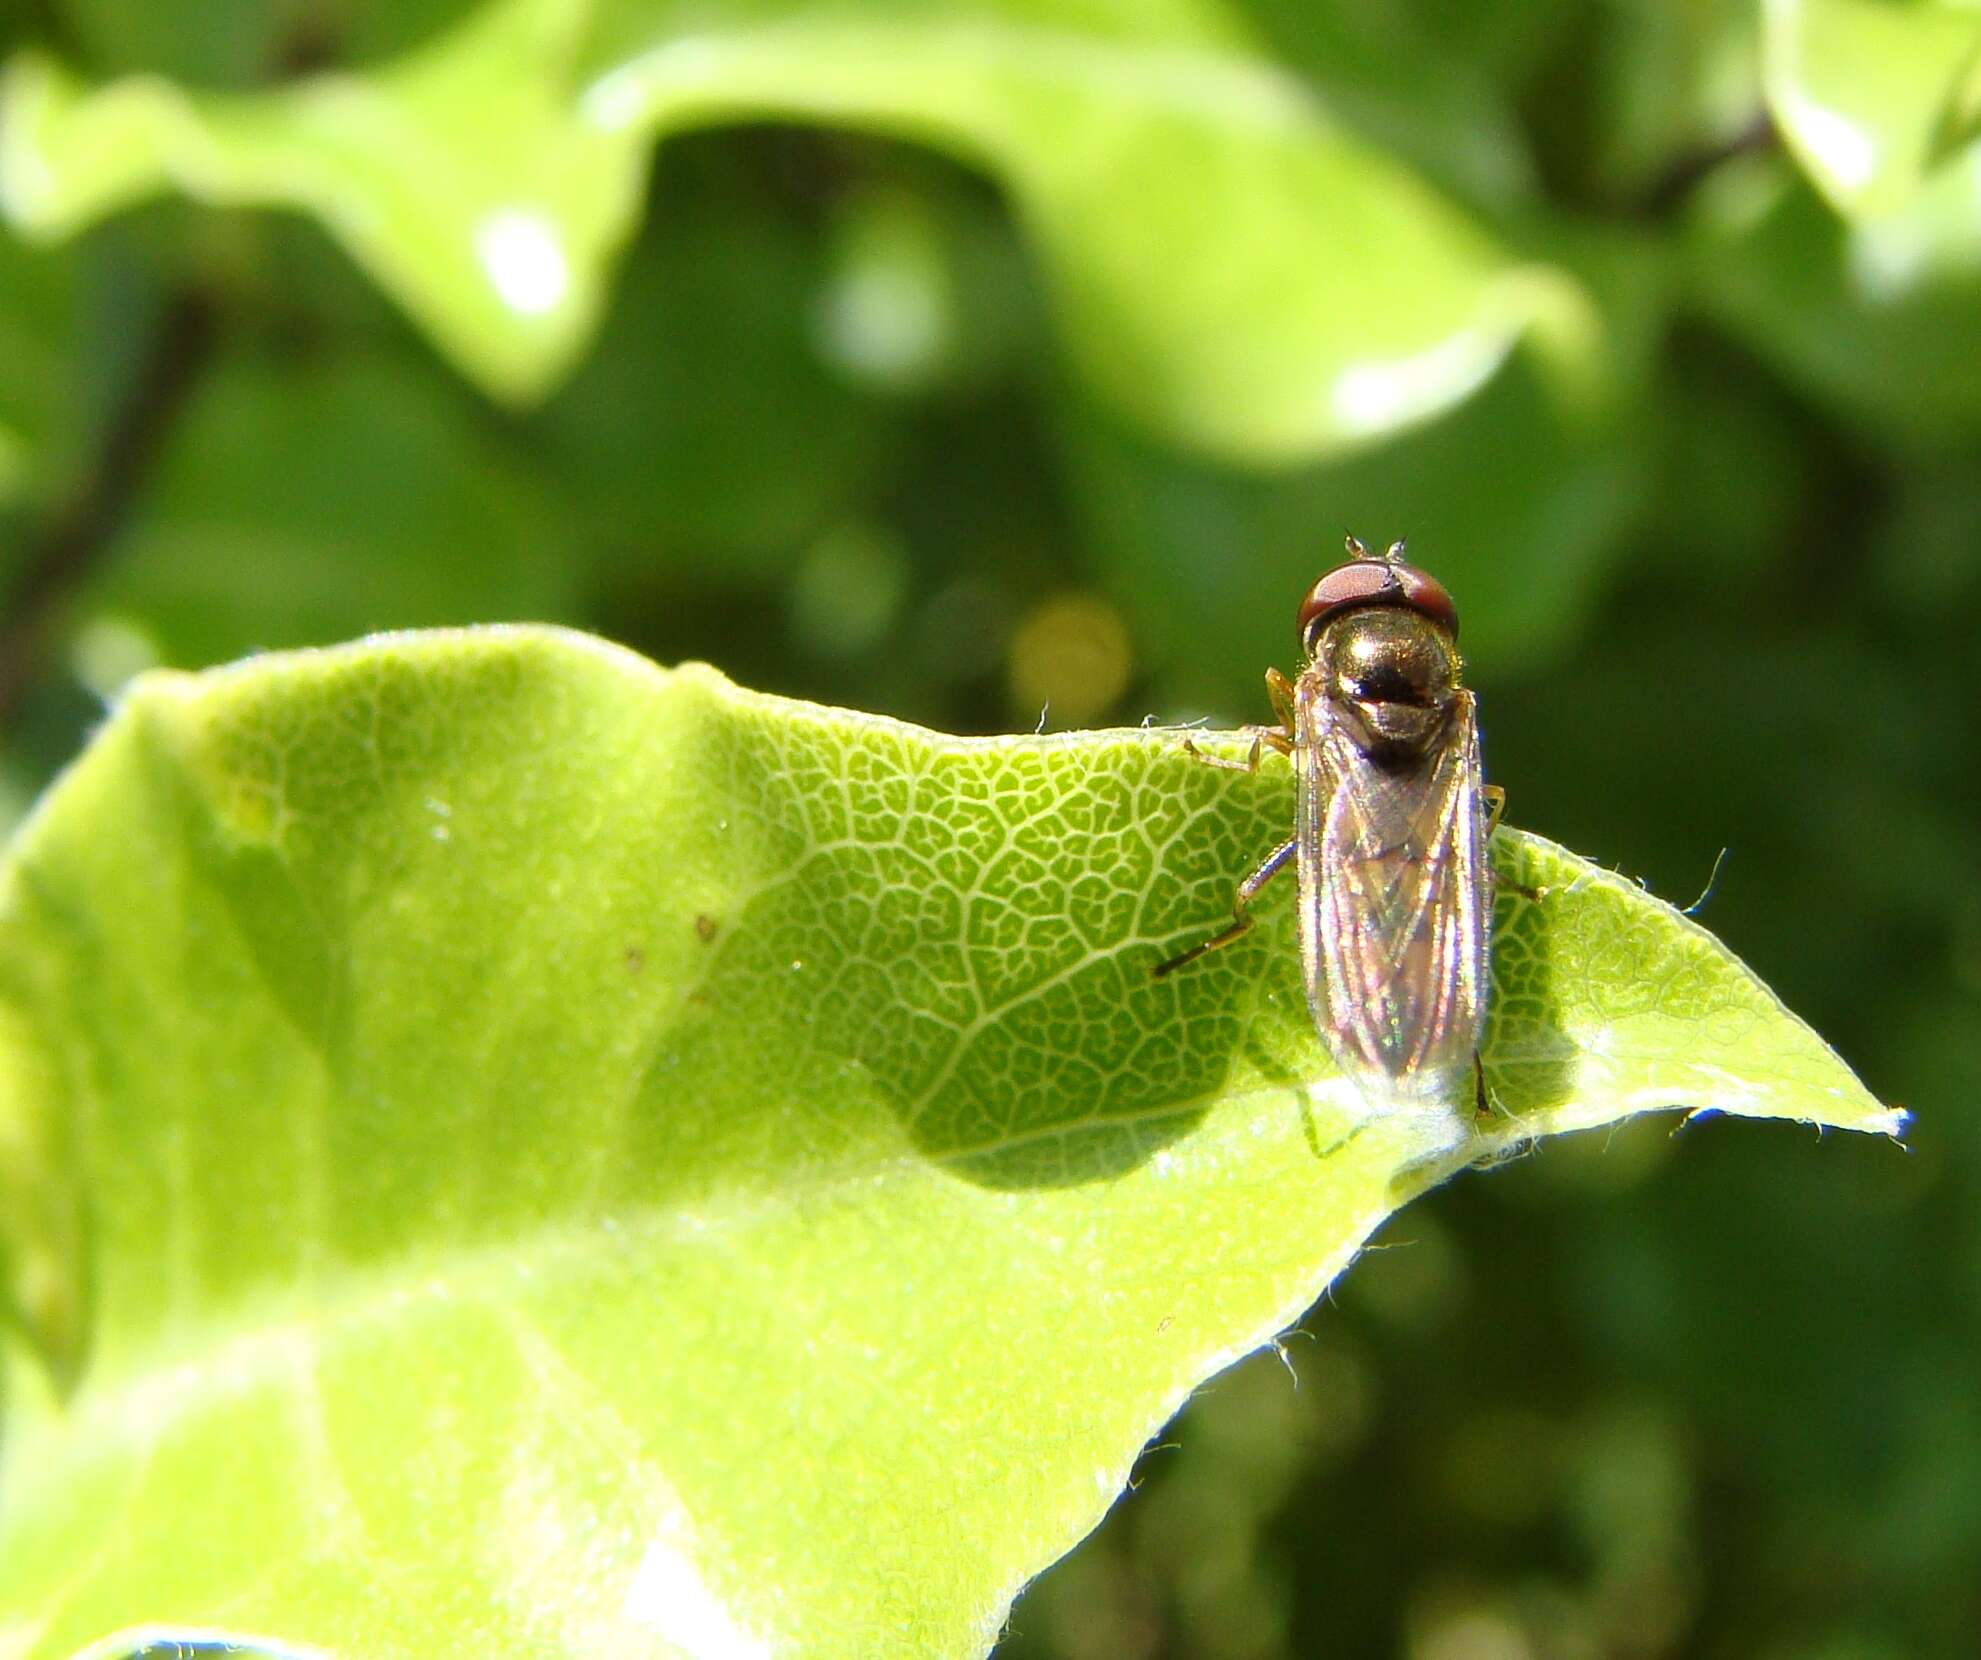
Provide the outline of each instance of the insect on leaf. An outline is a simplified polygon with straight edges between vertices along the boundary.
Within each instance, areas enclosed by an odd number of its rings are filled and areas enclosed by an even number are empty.
[[[665,671],[596,641],[543,629],[414,635],[141,682],[17,836],[0,871],[0,1277],[19,1333],[6,1355],[0,1459],[0,1657],[55,1660],[121,1633],[235,1633],[271,1650],[390,1657],[443,1653],[795,1655],[982,1655],[1019,1587],[1095,1525],[1145,1441],[1198,1383],[1293,1320],[1393,1209],[1442,1175],[1524,1139],[1653,1107],[1712,1108],[1890,1132],[1897,1120],[1718,943],[1667,907],[1536,837],[1498,836],[1503,869],[1556,892],[1544,906],[1502,895],[1488,1075],[1510,1118],[1358,1115],[1318,1044],[1301,992],[1289,907],[1193,973],[1156,981],[1149,964],[1190,936],[1292,815],[1285,765],[1240,780],[1190,764],[1167,734],[1108,732],[972,741],[738,690],[705,668]]]

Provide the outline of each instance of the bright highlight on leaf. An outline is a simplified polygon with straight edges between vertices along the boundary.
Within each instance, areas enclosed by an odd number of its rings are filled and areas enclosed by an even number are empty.
[[[1971,82],[1981,61],[1981,11],[1961,0],[1929,0],[1897,6],[1880,0],[1765,0],[1762,76],[1772,115],[1799,162],[1834,207],[1853,218],[1874,218],[1906,206],[1933,169],[1976,135]]]
[[[1598,351],[1592,306],[1564,271],[1522,260],[1414,173],[1341,127],[1302,82],[1263,53],[1237,15],[1211,0],[1166,9],[1158,20],[1140,0],[1108,0],[1058,20],[1016,0],[943,0],[925,7],[797,3],[682,7],[649,0],[492,0],[451,33],[375,72],[326,75],[268,94],[222,94],[139,76],[93,87],[46,57],[21,56],[6,77],[0,141],[0,207],[25,232],[60,237],[167,188],[209,203],[296,208],[316,216],[466,371],[499,396],[529,400],[555,384],[589,343],[616,253],[634,226],[648,151],[657,137],[723,123],[774,119],[842,126],[929,144],[989,173],[1006,190],[1046,272],[1069,348],[1101,395],[1165,437],[1244,464],[1291,463],[1363,443],[1446,410],[1476,389],[1532,329],[1567,382],[1586,384]]]
[[[566,88],[588,7],[569,0],[495,0],[447,36],[370,74],[323,74],[289,90],[246,94],[203,92],[148,75],[91,88],[69,68],[36,53],[17,56],[0,84],[0,206],[21,231],[43,237],[68,236],[108,214],[170,189],[214,205],[281,207],[310,213],[487,391],[518,401],[545,391],[587,344],[603,305],[608,264],[630,231],[645,176],[639,149],[572,118]]]
[[[143,681],[18,837],[0,876],[0,1282],[45,1365],[11,1353],[0,1447],[0,1657],[53,1660],[125,1631],[236,1631],[274,1650],[374,1657],[459,1654],[981,1655],[1018,1588],[1099,1520],[1144,1442],[1202,1380],[1294,1319],[1392,1210],[1440,1178],[1550,1133],[1653,1108],[1732,1111],[1891,1133],[1899,1122],[1719,944],[1663,903],[1537,838],[1501,832],[1500,859],[1545,900],[1502,895],[1488,1077],[1505,1117],[1362,1116],[1307,1025],[1284,902],[1231,950],[1160,983],[1149,967],[1225,912],[1231,884],[1289,819],[1285,769],[1245,779],[1195,766],[1162,731],[970,740],[739,691],[704,667],[666,671],[574,634],[498,630],[417,636]]]

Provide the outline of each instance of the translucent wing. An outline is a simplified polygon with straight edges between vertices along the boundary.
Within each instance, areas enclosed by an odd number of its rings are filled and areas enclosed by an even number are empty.
[[[1376,1084],[1385,1095],[1452,1101],[1465,1093],[1485,1014],[1489,909],[1482,780],[1474,699],[1458,692],[1443,738],[1426,757],[1396,767],[1373,762],[1316,680],[1304,676],[1296,689],[1297,825],[1302,955],[1309,1001],[1319,1032],[1342,1070],[1361,1085]]]

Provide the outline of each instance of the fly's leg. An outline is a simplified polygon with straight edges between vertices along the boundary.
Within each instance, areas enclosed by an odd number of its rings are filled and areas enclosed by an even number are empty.
[[[1182,739],[1183,752],[1202,764],[1250,775],[1258,772],[1263,747],[1270,747],[1284,756],[1294,753],[1294,705],[1292,685],[1278,669],[1269,669],[1265,676],[1270,703],[1281,724],[1275,727],[1255,726],[1247,729],[1253,737],[1246,758],[1241,761],[1204,753],[1188,735]],[[1233,900],[1233,922],[1219,933],[1153,968],[1158,979],[1241,937],[1253,925],[1248,906],[1271,879],[1286,867],[1295,850],[1295,842],[1290,840],[1278,847],[1238,886]]]
[[[1252,741],[1247,757],[1241,761],[1207,754],[1198,748],[1190,736],[1184,736],[1181,746],[1187,754],[1200,763],[1221,769],[1256,775],[1263,747],[1269,747],[1283,755],[1292,755],[1294,748],[1293,732],[1295,727],[1292,685],[1280,671],[1268,668],[1265,676],[1269,700],[1279,722],[1278,726],[1251,726],[1241,729],[1251,735]]]
[[[1492,1100],[1487,1089],[1481,1052],[1475,1048],[1472,1058],[1475,1087],[1475,1119],[1482,1121],[1501,1115],[1502,1110]]]
[[[1283,673],[1276,668],[1266,670],[1265,679],[1270,706],[1285,730],[1290,732],[1296,729],[1295,696],[1292,684]]]
[[[1252,733],[1252,741],[1246,759],[1238,760],[1209,754],[1198,748],[1191,737],[1185,736],[1180,743],[1184,752],[1197,762],[1212,767],[1251,775],[1257,773],[1263,747],[1270,747],[1282,754],[1291,754],[1293,746],[1292,741],[1284,732],[1274,728],[1255,727],[1247,729]]]
[[[1248,907],[1266,884],[1287,865],[1295,850],[1296,842],[1290,839],[1272,852],[1237,888],[1233,905],[1233,921],[1216,935],[1155,966],[1154,977],[1161,978],[1209,953],[1239,939],[1253,924]]]
[[[1482,795],[1487,815],[1485,839],[1489,839],[1500,824],[1505,809],[1506,795],[1503,787],[1487,785],[1482,787]],[[1537,904],[1545,899],[1550,891],[1547,887],[1535,887],[1513,882],[1495,873],[1493,879],[1495,888],[1503,888]]]

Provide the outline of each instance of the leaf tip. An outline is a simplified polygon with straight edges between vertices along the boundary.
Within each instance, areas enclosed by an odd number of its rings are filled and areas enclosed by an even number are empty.
[[[1913,1115],[1909,1110],[1894,1105],[1883,1107],[1868,1117],[1861,1126],[1864,1131],[1883,1135],[1902,1147],[1907,1147],[1904,1137],[1913,1120]]]

